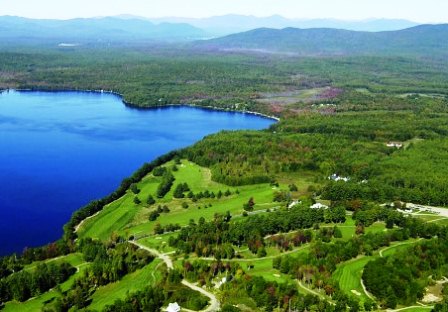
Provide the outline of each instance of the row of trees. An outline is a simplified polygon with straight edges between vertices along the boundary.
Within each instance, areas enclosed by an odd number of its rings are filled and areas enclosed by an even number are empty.
[[[170,245],[187,254],[194,252],[200,256],[207,256],[214,255],[218,249],[215,247],[225,244],[229,244],[237,246],[247,245],[251,251],[255,254],[265,245],[265,236],[275,234],[281,232],[288,232],[294,230],[311,228],[316,224],[323,222],[325,213],[323,209],[312,209],[299,205],[290,209],[280,210],[272,212],[267,215],[252,215],[240,221],[234,222],[230,222],[231,217],[229,213],[226,215],[216,215],[214,220],[207,222],[203,219],[200,219],[198,224],[193,223],[182,229],[176,237],[171,237],[169,243]],[[338,217],[337,220],[343,220]]]

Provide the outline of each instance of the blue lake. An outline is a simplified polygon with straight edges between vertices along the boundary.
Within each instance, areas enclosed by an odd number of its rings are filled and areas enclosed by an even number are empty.
[[[38,246],[57,239],[62,235],[62,228],[73,212],[90,201],[108,194],[118,186],[122,179],[130,175],[143,164],[171,150],[190,145],[207,135],[222,130],[251,129],[261,129],[269,127],[274,121],[269,119],[249,114],[226,112],[182,106],[176,106],[143,110],[128,107],[123,104],[119,96],[103,93],[63,92],[26,92],[8,91],[0,94],[0,255],[12,252],[21,252],[25,246]]]

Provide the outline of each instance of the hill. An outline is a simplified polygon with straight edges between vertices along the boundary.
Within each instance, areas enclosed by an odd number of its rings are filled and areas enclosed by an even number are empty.
[[[278,29],[291,27],[307,29],[312,28],[333,28],[360,31],[390,31],[403,29],[419,25],[416,23],[408,20],[392,19],[375,19],[352,21],[348,21],[332,19],[289,19],[279,15],[264,17],[248,16],[242,15],[230,14],[228,15],[216,16],[205,18],[184,18],[170,17],[154,19],[149,20],[155,23],[165,22],[176,23],[186,23],[205,30],[210,34],[220,36],[261,28],[273,28]],[[129,18],[133,16],[121,16],[121,18]]]
[[[279,30],[275,29],[263,28],[219,38],[195,43],[196,47],[214,50],[252,50],[260,52],[287,52],[302,55],[336,55],[369,54],[430,55],[445,55],[448,47],[448,24],[439,25],[423,25],[397,31],[379,32],[359,32],[346,30],[325,28],[307,29],[287,28]]]
[[[196,40],[204,37],[204,31],[187,24],[183,24],[163,23],[156,25],[147,20],[135,19],[125,19],[109,17],[99,18],[78,19],[64,20],[42,20],[8,16],[0,16],[0,39],[5,42],[11,41],[16,43],[29,41],[44,40],[50,42],[75,42],[79,43],[104,42],[129,42],[155,40],[171,41]]]

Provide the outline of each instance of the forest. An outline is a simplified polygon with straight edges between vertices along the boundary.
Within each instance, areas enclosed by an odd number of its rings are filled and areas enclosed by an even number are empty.
[[[217,300],[221,311],[365,311],[419,307],[446,312],[448,299],[445,282],[447,274],[447,218],[442,214],[405,207],[410,203],[443,207],[448,206],[448,168],[446,157],[448,150],[448,64],[438,58],[410,56],[351,55],[298,57],[279,55],[196,51],[185,46],[174,49],[165,46],[97,48],[82,46],[68,49],[33,47],[0,48],[0,89],[61,90],[103,90],[122,94],[125,105],[138,109],[173,104],[186,104],[210,108],[259,113],[280,119],[268,129],[257,131],[223,131],[206,137],[193,145],[148,161],[112,193],[77,210],[67,222],[61,239],[41,247],[27,248],[20,254],[0,257],[0,307],[6,311],[156,311],[174,301],[189,310],[199,311],[213,306],[213,299]],[[428,294],[438,297],[438,301],[426,302]]]

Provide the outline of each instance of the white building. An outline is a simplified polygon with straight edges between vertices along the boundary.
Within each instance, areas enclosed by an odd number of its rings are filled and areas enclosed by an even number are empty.
[[[333,174],[327,178],[330,180],[335,181],[342,181],[347,182],[351,179],[348,177],[342,177],[336,174]]]
[[[167,306],[166,312],[178,312],[182,309],[181,308],[178,304],[177,302],[173,303],[169,303],[168,308]]]
[[[327,209],[328,207],[329,206],[320,203],[316,203],[311,206],[309,207],[312,209]]]
[[[399,142],[389,142],[385,145],[387,145],[387,147],[391,147],[400,148],[403,146],[403,143]]]

